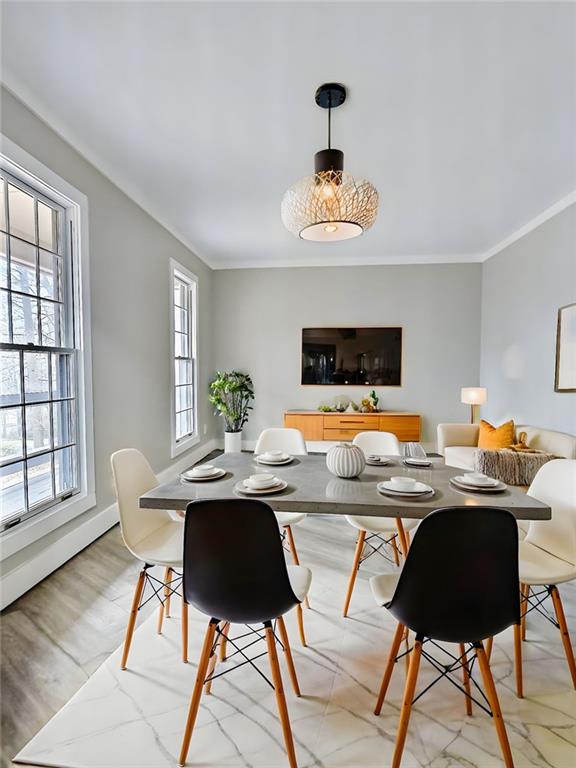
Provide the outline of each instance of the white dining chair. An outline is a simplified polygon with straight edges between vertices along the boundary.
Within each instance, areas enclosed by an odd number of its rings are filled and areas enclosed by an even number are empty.
[[[402,547],[398,548],[398,527],[394,518],[351,515],[346,515],[346,521],[353,527],[358,530],[358,538],[343,609],[343,616],[347,617],[358,571],[363,561],[375,553],[380,551],[382,547],[391,546],[396,565],[400,565],[400,556]],[[353,440],[353,444],[361,448],[365,456],[374,455],[380,455],[401,456],[401,450],[400,443],[394,433],[371,431],[358,433]],[[417,526],[419,520],[407,519],[402,519],[404,532],[408,532]],[[370,552],[363,558],[364,551],[368,545]]]
[[[294,456],[304,456],[308,454],[305,440],[301,431],[294,428],[266,428],[261,433],[257,441],[254,451],[255,455],[259,455],[268,451],[279,450]],[[279,512],[275,511],[276,518],[284,533],[283,538],[287,539],[292,558],[295,565],[300,565],[299,559],[291,526],[299,524],[307,517],[306,513]],[[306,607],[310,608],[307,596],[305,602]]]
[[[121,670],[126,667],[139,609],[144,603],[143,597],[146,586],[150,586],[152,599],[155,595],[160,603],[157,630],[161,634],[164,617],[169,617],[171,595],[177,594],[182,582],[183,548],[183,522],[174,519],[169,511],[139,508],[139,497],[159,484],[157,479],[144,455],[136,449],[124,449],[111,454],[111,464],[118,505],[122,537],[127,548],[143,565],[138,577],[126,632],[121,663]],[[186,663],[188,659],[188,608],[182,596],[182,660]],[[154,565],[164,568],[164,579],[159,579],[149,572]]]
[[[553,515],[549,521],[531,521],[525,539],[519,543],[519,570],[521,590],[522,640],[525,636],[527,613],[536,610],[545,616],[559,629],[573,685],[576,689],[576,663],[560,595],[557,585],[576,580],[576,459],[557,459],[547,463],[540,468],[528,490],[528,495],[550,506]],[[524,696],[521,653],[517,662],[516,675],[517,693],[519,697]],[[541,604],[551,596],[556,621],[548,616]]]

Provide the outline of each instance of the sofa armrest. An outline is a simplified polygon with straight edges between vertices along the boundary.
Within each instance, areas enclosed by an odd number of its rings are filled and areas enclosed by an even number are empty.
[[[445,447],[456,446],[461,446],[476,447],[478,443],[479,431],[479,424],[440,423],[437,427],[437,436],[438,452],[443,455]]]

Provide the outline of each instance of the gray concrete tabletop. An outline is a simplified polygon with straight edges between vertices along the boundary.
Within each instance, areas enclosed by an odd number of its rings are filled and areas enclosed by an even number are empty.
[[[550,507],[529,496],[519,488],[508,486],[501,493],[471,492],[458,490],[449,482],[451,478],[464,474],[463,470],[446,466],[442,459],[433,458],[431,467],[420,469],[405,466],[399,457],[390,457],[391,463],[384,466],[367,466],[358,478],[342,479],[331,474],[327,468],[325,455],[312,455],[295,457],[292,463],[274,467],[263,466],[256,462],[254,453],[222,454],[208,462],[227,471],[219,480],[189,482],[180,478],[160,485],[140,497],[140,508],[184,510],[190,501],[201,499],[247,498],[235,489],[236,484],[253,474],[270,471],[288,484],[284,491],[252,497],[266,501],[275,511],[290,512],[305,512],[309,514],[356,515],[413,518],[423,518],[433,510],[448,506],[465,508],[473,506],[500,507],[510,511],[519,520],[546,520],[551,518]],[[408,476],[432,486],[434,495],[416,499],[402,499],[383,495],[377,489],[378,483],[400,475]]]

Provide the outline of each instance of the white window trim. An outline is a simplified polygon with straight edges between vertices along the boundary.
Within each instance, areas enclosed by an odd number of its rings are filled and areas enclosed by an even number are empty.
[[[0,133],[0,166],[16,177],[22,179],[65,208],[67,225],[71,220],[73,233],[72,252],[74,275],[74,305],[77,309],[75,345],[77,349],[78,398],[77,403],[79,442],[81,449],[79,468],[80,491],[62,502],[2,533],[0,537],[0,562],[38,540],[96,505],[95,482],[91,338],[91,314],[90,309],[88,200],[85,195],[5,136]]]
[[[200,438],[198,426],[198,377],[199,358],[198,335],[199,301],[198,280],[197,276],[179,262],[171,258],[169,262],[170,314],[170,342],[169,346],[170,354],[170,383],[171,387],[170,400],[171,448],[171,458],[174,458],[188,450],[200,442]],[[195,354],[194,377],[194,413],[195,433],[183,439],[176,440],[175,372],[174,357],[174,336],[175,332],[174,315],[174,278],[175,272],[179,272],[186,280],[194,284],[193,328],[192,332]]]

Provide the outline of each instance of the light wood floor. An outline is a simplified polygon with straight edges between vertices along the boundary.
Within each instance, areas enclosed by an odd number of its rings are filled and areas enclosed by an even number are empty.
[[[63,706],[97,668],[122,642],[133,590],[140,564],[126,549],[122,542],[119,526],[116,526],[7,608],[0,618],[1,663],[0,668],[1,718],[2,726],[0,767],[13,766],[12,758],[49,719]],[[147,615],[156,608],[152,601],[142,609],[142,615]]]

